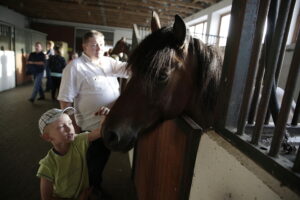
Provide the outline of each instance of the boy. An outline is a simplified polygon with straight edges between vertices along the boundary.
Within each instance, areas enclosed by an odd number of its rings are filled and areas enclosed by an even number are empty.
[[[82,200],[87,199],[91,192],[89,187],[88,172],[86,162],[86,152],[88,148],[89,142],[93,141],[101,137],[99,128],[89,133],[76,134],[71,120],[69,115],[74,114],[74,108],[68,107],[62,110],[54,108],[44,113],[39,120],[39,128],[41,133],[41,137],[45,140],[52,143],[53,147],[43,159],[39,162],[40,166],[38,170],[37,175],[40,179],[41,200],[56,199],[78,199]],[[104,115],[108,114],[109,110],[102,107],[94,115]]]

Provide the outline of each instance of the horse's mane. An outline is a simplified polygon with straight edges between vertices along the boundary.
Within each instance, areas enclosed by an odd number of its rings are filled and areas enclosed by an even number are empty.
[[[140,75],[144,78],[147,85],[150,86],[152,85],[153,81],[155,81],[159,75],[159,72],[163,70],[167,67],[171,65],[172,59],[176,53],[175,54],[175,49],[171,46],[173,38],[169,28],[164,27],[160,30],[153,33],[145,38],[133,52],[128,61],[128,67],[131,68],[133,75]]]
[[[218,92],[220,81],[222,69],[223,61],[223,54],[219,48],[217,47],[204,44],[200,39],[193,38],[191,41],[189,46],[194,50],[197,57],[198,63],[198,67],[199,69],[197,74],[198,78],[198,82],[197,84],[200,88],[199,87],[200,92],[197,94],[202,96],[200,98],[204,102],[200,102],[210,109],[208,110],[213,110],[216,103],[216,99]]]
[[[174,45],[174,39],[171,28],[165,27],[155,32],[145,38],[134,51],[129,59],[127,67],[130,67],[134,77],[134,75],[143,77],[146,86],[151,88],[158,77],[160,72],[167,69],[174,61],[174,57],[176,56],[176,61],[184,63],[184,56],[179,56]],[[221,72],[222,60],[222,54],[217,49],[212,46],[208,46],[198,39],[189,36],[188,53],[196,57],[198,67],[197,78],[197,85],[200,92],[199,93],[205,104],[213,109],[215,102],[215,97],[218,90]]]

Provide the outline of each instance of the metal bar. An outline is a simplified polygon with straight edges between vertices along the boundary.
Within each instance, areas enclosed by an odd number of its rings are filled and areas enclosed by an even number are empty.
[[[258,73],[256,79],[255,89],[253,97],[249,114],[248,118],[248,122],[249,124],[253,124],[256,116],[257,106],[259,99],[261,89],[262,81],[263,78],[267,60],[269,52],[268,49],[269,49],[275,27],[276,22],[278,13],[278,9],[279,5],[277,0],[271,0],[269,11],[267,17],[267,24],[268,24],[262,52],[261,57],[259,63],[259,68]]]
[[[264,73],[264,69],[266,52],[266,47],[264,44],[262,49],[261,56],[259,63],[259,66],[256,78],[254,94],[253,95],[250,109],[248,119],[248,124],[254,124],[254,121],[256,116],[257,110],[257,106],[259,99],[261,89],[262,81]]]
[[[267,62],[268,57],[270,54],[270,47],[273,36],[275,29],[275,28],[277,21],[279,6],[279,1],[277,0],[273,0],[271,4],[272,8],[272,13],[270,14],[270,18],[268,18],[268,27],[270,27],[270,31],[269,31],[267,36],[266,37],[266,44],[267,48],[266,53],[265,62]],[[267,113],[264,124],[267,125],[269,124],[270,114],[270,110],[268,105],[268,108]],[[263,67],[266,67],[266,63],[265,66]],[[271,98],[272,100],[272,95]]]
[[[265,78],[263,84],[262,96],[259,107],[260,115],[257,116],[256,126],[255,127],[255,131],[251,141],[251,143],[257,145],[260,138],[264,123],[267,111],[268,103],[270,99],[270,96],[276,68],[273,66],[277,66],[279,54],[283,39],[283,37],[287,21],[289,10],[291,6],[291,1],[294,1],[292,0],[287,0],[285,1],[281,1],[281,4],[273,38],[270,48],[271,49],[266,68]]]
[[[250,106],[249,104],[251,101],[251,96],[253,95],[253,91],[254,87],[253,86],[254,82],[257,72],[258,64],[259,52],[261,52],[261,43],[263,34],[263,30],[265,23],[265,21],[271,0],[267,0],[269,1],[260,1],[259,9],[258,14],[254,39],[252,51],[250,61],[249,70],[248,74],[245,88],[239,117],[238,121],[237,134],[241,136],[244,132],[246,123],[246,119],[248,115]]]
[[[216,106],[215,121],[215,126],[224,127],[236,131],[238,121],[237,117],[241,108],[242,97],[240,94],[244,92],[248,70],[250,63],[250,58],[253,45],[255,26],[260,0],[252,0],[242,1],[234,0],[232,4],[230,27],[228,37],[222,71],[221,84],[219,95],[218,101]]]
[[[279,57],[278,59],[278,63],[276,67],[275,79],[273,83],[271,95],[271,98],[269,104],[269,111],[265,121],[265,124],[268,124],[270,119],[270,115],[269,113],[271,112],[272,117],[275,124],[276,124],[278,114],[280,107],[280,106],[277,100],[276,90],[277,88],[279,75],[281,70],[283,59],[284,54],[286,47],[286,43],[288,35],[291,22],[293,14],[294,9],[294,5],[292,5],[290,9],[289,13],[285,30],[283,40],[283,44],[281,47]]]
[[[288,78],[285,89],[285,93],[283,97],[282,105],[280,110],[277,122],[278,122],[275,128],[274,137],[273,137],[271,146],[269,154],[271,156],[277,156],[284,136],[284,132],[289,113],[293,99],[293,94],[295,90],[297,80],[297,76],[300,71],[300,57],[299,59],[300,51],[300,34],[299,34],[297,39],[297,43],[295,49],[289,73]],[[291,1],[294,5],[295,1],[295,0]]]
[[[300,112],[300,90],[299,93],[297,101],[296,106],[293,117],[291,125],[293,126],[297,126],[298,121]]]

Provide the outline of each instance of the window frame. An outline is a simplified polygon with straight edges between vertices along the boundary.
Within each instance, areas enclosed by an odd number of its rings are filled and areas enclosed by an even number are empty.
[[[194,27],[194,31],[192,32],[191,33],[193,37],[201,39],[205,44],[207,41],[207,30],[208,20],[206,19],[201,21],[200,21],[189,26],[191,27],[189,28]],[[200,33],[196,33],[196,27],[200,25],[202,25],[202,33],[198,32]],[[205,26],[205,30],[204,28]],[[191,29],[190,30],[191,32]],[[201,36],[198,36],[199,35]]]
[[[225,12],[221,14],[219,18],[218,28],[217,37],[218,35],[217,43],[215,43],[219,46],[220,46],[220,42],[223,36],[221,36],[220,31],[221,33],[222,18],[229,15],[231,18],[231,12]],[[228,37],[223,38],[225,39],[225,45],[223,46],[226,46],[227,38]],[[230,21],[229,22],[228,26],[228,30],[229,32]],[[227,34],[228,36],[228,33]]]

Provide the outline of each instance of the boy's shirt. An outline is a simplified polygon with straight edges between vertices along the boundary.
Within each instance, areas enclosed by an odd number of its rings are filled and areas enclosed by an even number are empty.
[[[55,197],[68,198],[77,198],[83,189],[89,188],[89,183],[87,166],[86,161],[86,154],[88,147],[88,143],[87,134],[83,133],[76,136],[74,141],[71,143],[70,148],[66,155],[61,156],[57,154],[51,149],[46,156],[39,162],[40,166],[36,176],[45,178],[52,182],[54,186],[53,191]]]

